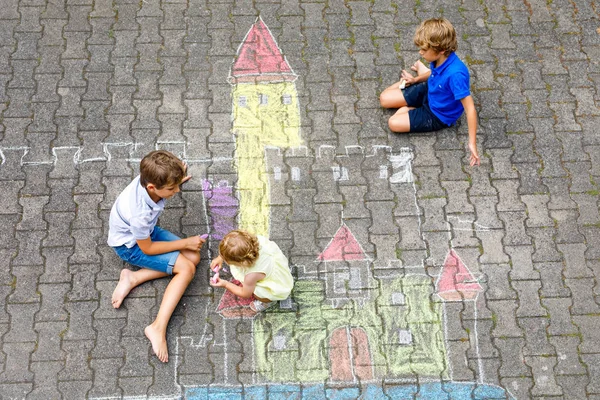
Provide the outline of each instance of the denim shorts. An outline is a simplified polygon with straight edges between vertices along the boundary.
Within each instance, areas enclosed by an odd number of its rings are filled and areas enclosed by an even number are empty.
[[[430,132],[440,130],[448,127],[449,126],[441,121],[431,110],[428,103],[428,87],[426,82],[422,82],[415,85],[409,86],[402,91],[408,107],[417,107],[409,111],[410,132]]]
[[[136,243],[133,247],[129,248],[124,245],[113,248],[117,255],[123,260],[128,263],[142,268],[146,268],[163,272],[172,275],[173,273],[173,267],[180,253],[179,251],[175,251],[156,255],[145,255]],[[155,226],[153,231],[150,236],[152,241],[173,241],[181,239],[174,234],[157,226]]]

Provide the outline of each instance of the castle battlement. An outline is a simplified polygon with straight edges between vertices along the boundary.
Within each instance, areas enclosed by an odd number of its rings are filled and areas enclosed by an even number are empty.
[[[284,148],[273,146],[266,146],[264,151],[267,162],[268,173],[273,175],[275,180],[280,180],[282,175],[288,170],[292,181],[301,181],[309,169],[313,171],[330,172],[333,180],[355,182],[351,177],[364,175],[366,171],[377,171],[376,175],[381,179],[389,179],[391,183],[412,182],[412,169],[408,166],[413,158],[411,148],[402,148],[396,151],[391,146],[379,145],[368,147],[356,145],[345,146],[340,154],[338,148],[330,145],[320,145],[314,153],[306,146]],[[57,146],[49,148],[47,154],[41,155],[29,146],[14,146],[0,147],[0,169],[7,168],[14,170],[24,166],[55,166],[69,163],[75,165],[93,162],[104,162],[108,164],[115,162],[139,163],[149,148],[169,150],[189,164],[231,164],[235,158],[228,156],[223,156],[196,158],[188,156],[188,144],[183,141],[160,141],[151,146],[142,142],[108,142],[93,146]]]

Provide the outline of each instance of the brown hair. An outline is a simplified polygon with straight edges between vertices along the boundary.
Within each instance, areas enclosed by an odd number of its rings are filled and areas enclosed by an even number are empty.
[[[259,246],[258,239],[255,235],[242,230],[233,230],[224,236],[219,245],[219,251],[224,261],[229,264],[233,263],[242,267],[249,267],[255,263],[259,255]]]
[[[140,184],[144,187],[151,183],[156,186],[157,189],[161,189],[166,186],[171,185],[179,185],[185,177],[186,173],[184,165],[182,161],[170,152],[162,150],[156,150],[147,154],[142,160],[140,166]]]
[[[456,51],[457,45],[456,31],[450,22],[444,18],[434,18],[423,21],[416,31],[414,37],[414,41],[415,45],[425,50],[432,49],[438,53],[445,52],[447,56],[452,52]]]

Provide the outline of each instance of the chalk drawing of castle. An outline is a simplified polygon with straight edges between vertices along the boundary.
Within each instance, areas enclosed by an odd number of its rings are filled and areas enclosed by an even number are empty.
[[[322,399],[327,388],[367,385],[368,398],[387,398],[381,384],[399,385],[386,391],[395,398],[412,398],[418,382],[421,391],[464,391],[470,395],[474,383],[481,398],[506,396],[503,389],[486,384],[478,346],[477,303],[482,287],[454,249],[448,248],[446,260],[433,260],[440,268],[439,275],[428,275],[424,262],[431,261],[422,231],[422,213],[418,205],[412,170],[412,151],[406,148],[347,146],[342,150],[326,145],[311,149],[302,145],[299,133],[300,124],[294,74],[263,21],[259,17],[240,46],[230,77],[234,113],[232,124],[237,146],[235,157],[187,158],[186,142],[157,142],[153,147],[169,149],[190,164],[210,164],[203,177],[201,189],[204,200],[203,218],[216,241],[229,230],[239,226],[267,236],[275,224],[283,224],[295,205],[288,194],[290,188],[309,188],[314,196],[304,207],[325,203],[329,209],[318,214],[318,218],[335,220],[335,228],[327,233],[316,231],[308,261],[294,264],[297,280],[291,300],[260,315],[248,313],[245,303],[209,305],[189,316],[199,324],[185,323],[171,350],[173,355],[166,370],[173,376],[170,382],[164,381],[162,398],[208,398],[208,384],[195,385],[194,380],[211,375],[212,392],[240,389],[246,395],[279,385],[289,391],[302,384],[306,393],[316,389]],[[72,146],[50,148],[50,155],[42,160],[30,159],[27,146],[0,148],[0,175],[24,165],[48,165],[72,168],[86,162],[104,162],[109,166],[140,162],[142,143],[103,143],[101,150]],[[465,351],[447,338],[446,321],[462,317],[447,303],[462,301],[475,324],[470,343],[474,359],[450,357]],[[241,361],[231,345],[247,356]],[[231,180],[214,171],[230,171]],[[370,201],[379,202],[372,210],[364,205]],[[274,205],[288,212],[273,214]],[[212,359],[211,364],[200,361]]]

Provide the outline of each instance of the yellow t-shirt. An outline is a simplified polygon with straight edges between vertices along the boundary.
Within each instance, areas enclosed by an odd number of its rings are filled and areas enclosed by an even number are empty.
[[[258,297],[268,299],[272,301],[285,300],[290,294],[294,283],[289,267],[288,260],[276,243],[262,236],[257,235],[259,246],[259,256],[255,263],[251,266],[246,268],[230,264],[231,272],[234,278],[243,283],[246,274],[258,272],[266,274],[265,278],[257,282],[254,294]]]

